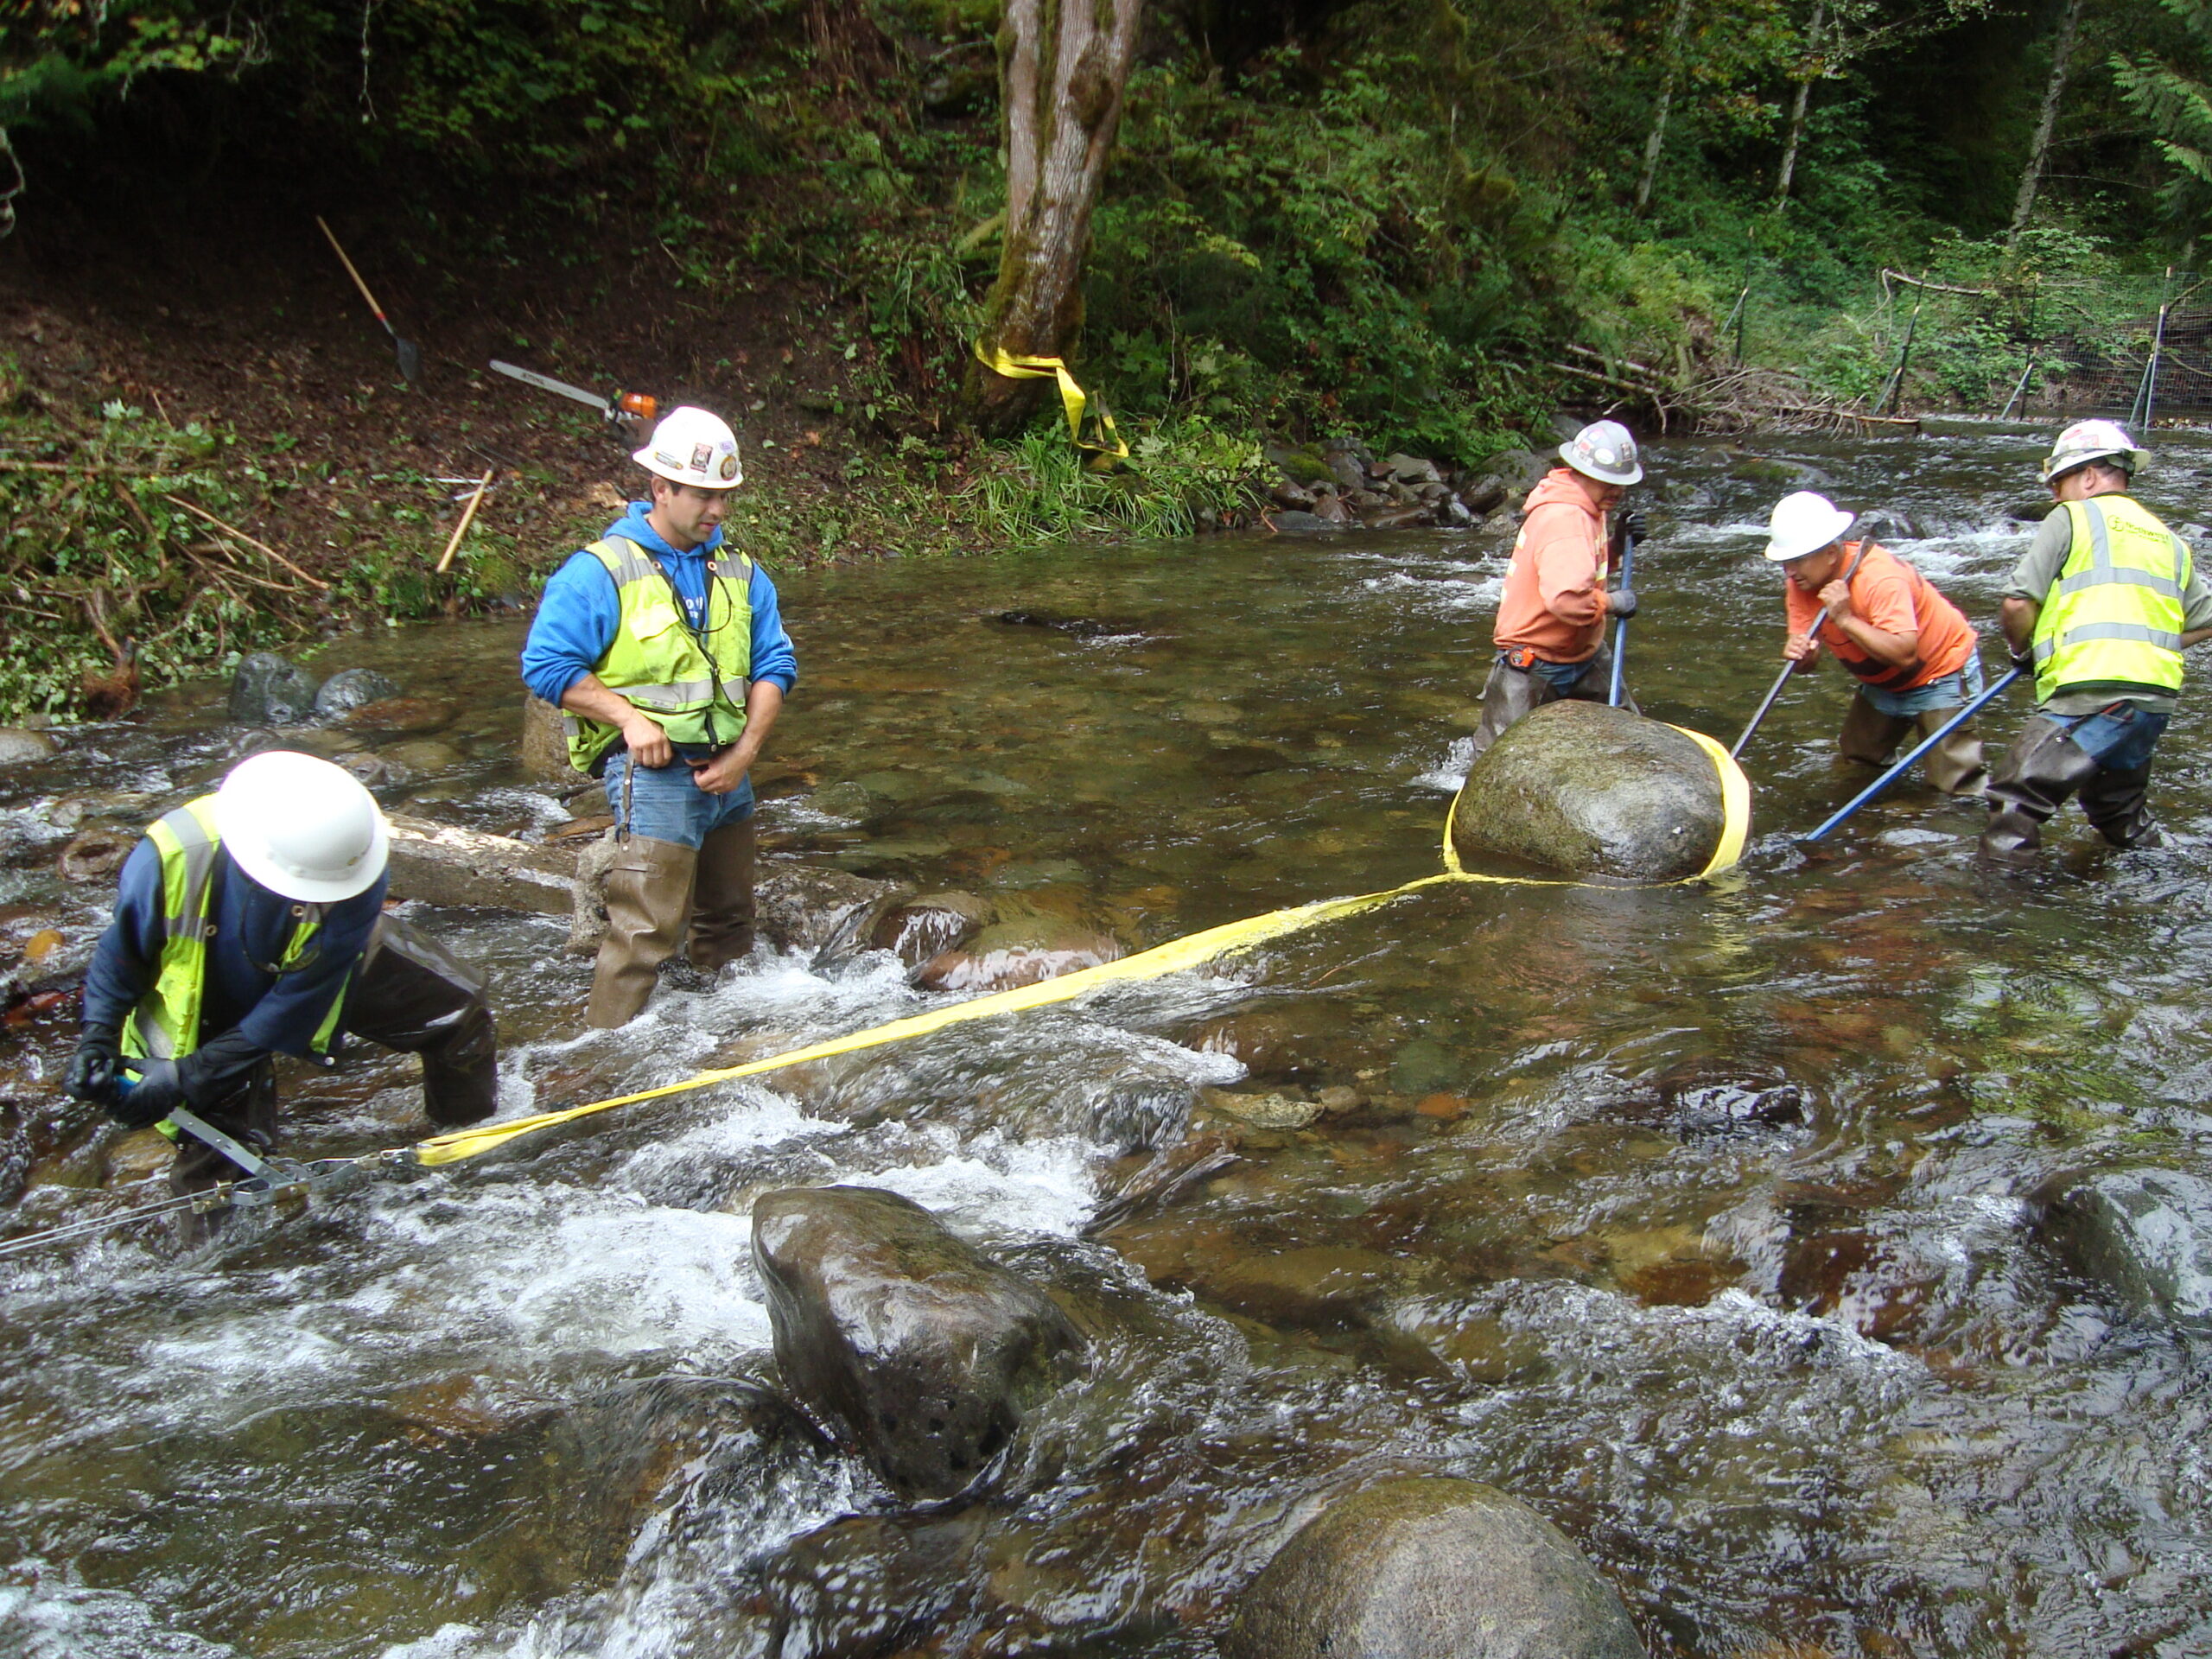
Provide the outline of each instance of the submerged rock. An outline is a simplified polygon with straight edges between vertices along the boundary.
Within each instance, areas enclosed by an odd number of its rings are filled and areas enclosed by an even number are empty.
[[[59,747],[53,739],[42,733],[17,728],[0,728],[0,766],[11,766],[49,758],[58,752]]]
[[[893,952],[913,973],[945,952],[965,944],[988,925],[995,913],[989,903],[973,894],[954,891],[921,894],[880,913],[874,927],[870,941],[875,948]]]
[[[1464,1479],[1417,1477],[1390,1479],[1338,1500],[1293,1538],[1245,1591],[1221,1650],[1226,1659],[1643,1659],[1645,1651],[1618,1594],[1559,1530],[1529,1506],[1497,1489]]]
[[[67,844],[59,857],[59,868],[64,879],[73,883],[105,880],[120,868],[140,838],[137,833],[111,829],[97,829],[79,834]]]
[[[777,1363],[787,1390],[817,1419],[861,1450],[887,1484],[907,1499],[949,1498],[972,1485],[1020,1427],[1028,1407],[1065,1378],[1064,1362],[1082,1340],[1065,1315],[1044,1293],[955,1236],[924,1208],[886,1190],[838,1186],[769,1192],[753,1206],[753,1258],[766,1290]]]
[[[809,1424],[776,1395],[748,1383],[713,1378],[665,1376],[623,1383],[561,1415],[547,1414],[486,1436],[477,1458],[504,1469],[504,1508],[516,1521],[473,1542],[466,1552],[477,1571],[495,1582],[520,1577],[537,1593],[608,1584],[639,1554],[680,1545],[685,1533],[711,1533],[731,1513],[759,1512],[784,1499],[792,1484],[832,1455]],[[473,1412],[503,1419],[519,1408],[494,1399]],[[465,1421],[431,1427],[433,1432],[474,1436]],[[422,1402],[408,1400],[401,1409],[419,1422]]]
[[[958,946],[945,950],[923,963],[913,974],[914,982],[926,989],[975,994],[1014,988],[1118,960],[1124,953],[1117,939],[1073,923],[1033,914],[996,919]]]
[[[1713,758],[1690,737],[1658,721],[1592,702],[1566,700],[1547,705],[1509,728],[1472,766],[1453,808],[1452,842],[1463,858],[1498,853],[1580,876],[1596,875],[1638,881],[1668,881],[1694,875],[1707,863],[1719,841],[1726,822],[1721,780]]]
[[[758,925],[761,936],[777,948],[810,953],[819,966],[848,957],[866,949],[881,916],[913,895],[909,885],[871,879],[828,868],[764,861],[755,880]]]
[[[2108,1287],[2131,1311],[2195,1330],[2212,1331],[2212,1179],[2152,1166],[2100,1170],[2063,1178],[2046,1190],[2046,1227],[2053,1243],[2088,1276]]]
[[[392,678],[373,669],[356,668],[340,671],[323,684],[315,696],[314,711],[318,719],[336,721],[365,705],[401,697],[403,688]]]
[[[232,722],[250,726],[292,726],[307,721],[314,716],[319,685],[312,673],[272,653],[255,652],[242,658],[235,671],[228,702],[228,717]]]

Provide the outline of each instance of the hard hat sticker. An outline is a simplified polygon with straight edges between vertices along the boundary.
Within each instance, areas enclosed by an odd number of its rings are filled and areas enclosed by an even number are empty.
[[[707,471],[713,456],[713,445],[702,442],[694,445],[690,465],[691,470],[703,474]]]
[[[735,479],[739,470],[739,461],[734,454],[724,457],[721,462],[719,470],[721,477],[725,480]]]

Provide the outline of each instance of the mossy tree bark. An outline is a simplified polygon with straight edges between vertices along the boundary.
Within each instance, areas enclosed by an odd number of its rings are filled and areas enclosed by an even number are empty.
[[[986,301],[980,344],[1015,356],[1065,356],[1077,339],[1083,316],[1082,276],[1095,206],[1118,126],[1141,30],[1141,0],[1006,0],[999,40],[1007,196],[1000,274]],[[1053,388],[1051,379],[1010,379],[971,359],[963,387],[963,412],[969,423],[989,435],[1005,435],[1020,428]]]

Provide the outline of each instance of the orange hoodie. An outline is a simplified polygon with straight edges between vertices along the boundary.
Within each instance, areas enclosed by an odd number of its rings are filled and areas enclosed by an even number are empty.
[[[1595,654],[1602,642],[1606,612],[1603,585],[1609,568],[1607,525],[1571,470],[1555,467],[1531,490],[1524,505],[1524,521],[1513,550],[1493,636],[1499,650],[1525,645],[1545,660],[1561,663],[1585,662]]]

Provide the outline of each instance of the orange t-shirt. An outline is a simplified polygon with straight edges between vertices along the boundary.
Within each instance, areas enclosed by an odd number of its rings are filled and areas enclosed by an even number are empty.
[[[1524,505],[1524,520],[1512,553],[1494,629],[1494,644],[1502,650],[1523,645],[1548,662],[1585,662],[1595,654],[1602,641],[1606,613],[1604,584],[1609,563],[1605,520],[1569,470],[1555,467],[1531,490]]]
[[[1894,666],[1872,657],[1828,620],[1817,598],[1786,579],[1784,594],[1788,628],[1794,634],[1806,632],[1817,623],[1817,638],[1855,677],[1891,692],[1917,688],[1958,671],[1977,648],[1978,634],[1959,610],[1912,567],[1878,545],[1846,542],[1843,550],[1853,610],[1865,623],[1886,632],[1918,634],[1917,656],[1911,663]]]

